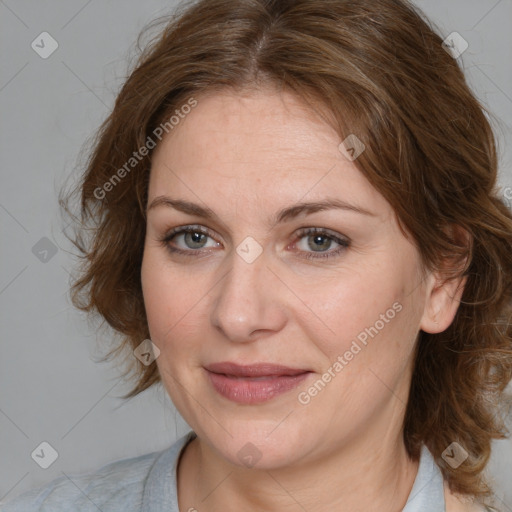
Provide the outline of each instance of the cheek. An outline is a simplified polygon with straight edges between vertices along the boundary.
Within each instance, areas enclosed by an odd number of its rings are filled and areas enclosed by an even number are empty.
[[[323,308],[325,322],[330,328],[321,330],[313,329],[310,322],[304,321],[302,327],[308,339],[314,342],[323,363],[316,369],[326,385],[314,385],[300,389],[299,402],[311,406],[308,410],[313,417],[321,418],[327,411],[333,421],[346,425],[348,421],[355,424],[367,421],[376,409],[389,401],[391,390],[400,398],[404,392],[402,387],[408,365],[411,361],[416,329],[416,316],[414,305],[404,294],[404,287],[392,279],[378,282],[372,280],[369,273],[363,278],[345,281],[346,286],[337,285],[323,291],[336,299],[335,304],[324,297]],[[367,404],[362,409],[361,404]]]
[[[158,255],[157,250],[149,249],[145,250],[141,271],[141,281],[147,318],[152,340],[162,350],[164,347],[162,341],[166,338],[166,334],[173,326],[177,320],[183,302],[179,300],[181,293],[175,279],[170,278],[171,274],[165,270],[165,266]]]
[[[152,341],[158,346],[162,353],[169,352],[176,354],[181,351],[194,349],[190,340],[197,339],[198,325],[204,325],[206,297],[209,287],[205,279],[192,279],[178,269],[170,268],[169,264],[157,249],[150,249],[145,252],[141,270],[141,280],[147,319]],[[182,342],[185,338],[187,343]]]
[[[351,366],[367,365],[372,362],[388,361],[402,355],[409,355],[418,321],[418,309],[412,292],[415,270],[399,261],[381,259],[377,263],[357,271],[352,270],[332,275],[330,279],[318,283],[317,287],[307,290],[304,286],[298,292],[315,314],[316,320],[311,323],[311,315],[301,316],[297,314],[297,321],[309,339],[313,340],[326,358],[321,358],[329,365],[345,354]]]

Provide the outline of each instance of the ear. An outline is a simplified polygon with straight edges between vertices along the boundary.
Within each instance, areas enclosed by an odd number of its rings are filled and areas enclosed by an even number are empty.
[[[451,324],[457,312],[468,276],[460,277],[467,263],[470,251],[471,239],[470,235],[460,226],[448,228],[452,240],[456,240],[456,244],[460,247],[461,242],[468,249],[468,253],[461,261],[455,258],[448,258],[443,263],[443,272],[440,271],[430,274],[426,288],[426,293],[424,311],[419,328],[428,333],[440,333],[447,329]],[[447,272],[455,276],[456,277],[447,277]]]

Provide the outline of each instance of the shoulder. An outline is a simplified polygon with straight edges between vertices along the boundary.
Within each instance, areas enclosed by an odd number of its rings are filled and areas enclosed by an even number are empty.
[[[139,511],[141,506],[145,480],[151,468],[160,454],[165,452],[154,452],[135,457],[119,460],[108,464],[94,471],[80,474],[64,475],[41,487],[27,492],[12,500],[0,505],[0,512],[63,512],[71,510],[78,510],[85,512],[103,510],[120,510],[124,512]]]
[[[444,486],[444,491],[446,507],[446,512],[493,512],[491,509],[472,500],[470,498],[453,493],[449,488],[447,483],[445,481]]]

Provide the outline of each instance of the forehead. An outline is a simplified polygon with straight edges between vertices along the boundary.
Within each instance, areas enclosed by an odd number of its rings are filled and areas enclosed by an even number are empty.
[[[155,150],[152,161],[149,198],[168,193],[183,195],[190,199],[215,196],[224,199],[235,197],[262,199],[262,195],[280,203],[321,200],[327,195],[362,204],[372,205],[373,209],[389,212],[390,205],[371,185],[354,163],[346,159],[339,150],[340,137],[332,127],[296,96],[288,92],[277,92],[266,90],[240,94],[225,92],[196,97],[198,104],[176,127],[165,136]]]

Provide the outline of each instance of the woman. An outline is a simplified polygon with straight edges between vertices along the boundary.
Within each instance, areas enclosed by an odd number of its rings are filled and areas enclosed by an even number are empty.
[[[492,130],[452,55],[418,12],[403,0],[202,0],[185,9],[146,50],[117,98],[114,110],[103,125],[80,187],[83,229],[95,228],[87,243],[78,233],[75,242],[84,255],[84,274],[73,286],[73,301],[81,310],[96,311],[126,338],[122,348],[133,350],[138,378],[129,398],[160,381],[192,430],[167,450],[117,462],[70,480],[65,476],[4,506],[4,512],[38,510],[208,511],[229,510],[487,511],[492,492],[482,477],[493,439],[506,436],[497,408],[512,374],[510,307],[512,300],[512,217],[497,192],[497,160]]]

